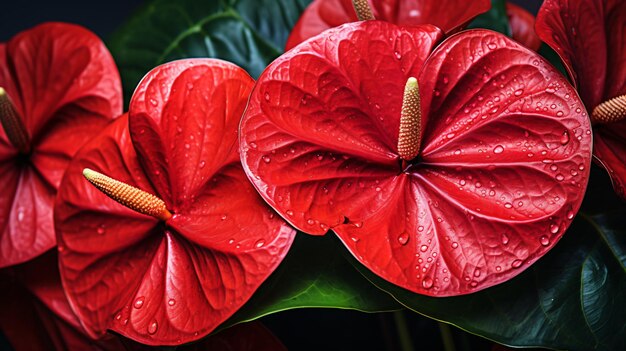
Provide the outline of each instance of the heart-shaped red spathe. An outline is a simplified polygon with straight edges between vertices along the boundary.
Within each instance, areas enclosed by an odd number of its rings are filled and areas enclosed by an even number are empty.
[[[447,33],[452,33],[467,25],[473,18],[491,9],[491,2],[487,0],[470,1],[448,0],[433,1],[415,0],[378,0],[376,1],[369,1],[373,14],[376,19],[402,25],[434,24]],[[316,35],[327,29],[358,20],[351,0],[314,0],[305,10],[292,30],[286,44],[286,50],[290,49],[307,39]]]
[[[296,233],[262,201],[242,171],[238,153],[237,128],[254,81],[242,69],[225,61],[196,59],[172,62],[155,68],[140,83],[130,103],[129,116],[117,120],[81,150],[70,166],[60,191],[55,209],[56,226],[59,242],[61,275],[68,298],[89,333],[97,337],[109,329],[142,343],[152,345],[175,345],[194,341],[208,334],[240,308],[283,259]],[[133,211],[108,198],[83,178],[82,168],[90,168],[160,197],[174,216],[165,222]]]
[[[295,48],[273,62],[261,76],[254,89],[240,129],[242,161],[249,178],[266,201],[299,230],[319,236],[331,228],[359,261],[384,279],[420,294],[446,296],[470,293],[513,278],[554,246],[570,223],[582,201],[588,177],[591,154],[590,126],[576,93],[563,77],[538,55],[498,33],[484,30],[465,31],[447,39],[426,59],[441,34],[431,26],[401,27],[383,22],[371,21],[348,24],[331,30]],[[422,153],[403,171],[396,146],[405,81],[411,76],[419,78],[422,109]]]
[[[535,32],[534,28],[535,22],[535,17],[529,12],[520,6],[508,1],[506,3],[506,11],[511,29],[511,35],[513,39],[533,50],[538,51],[541,45],[541,41]]]
[[[557,0],[546,0],[542,5],[537,17],[536,31],[540,38],[549,45],[558,53],[564,64],[590,114],[596,106],[610,99],[626,94],[626,20],[626,3],[622,1],[600,0],[583,0],[579,1]],[[594,136],[594,157],[609,173],[616,193],[626,198],[626,119],[608,124],[595,124],[593,128]]]
[[[77,150],[111,119],[122,113],[122,95],[120,78],[113,59],[103,43],[96,35],[79,26],[61,23],[47,23],[20,33],[6,43],[0,43],[0,85],[9,95],[30,137],[30,154],[21,156],[16,147],[9,142],[4,130],[0,127],[0,193],[0,267],[10,266],[36,257],[55,245],[52,211],[54,196],[70,160]]]

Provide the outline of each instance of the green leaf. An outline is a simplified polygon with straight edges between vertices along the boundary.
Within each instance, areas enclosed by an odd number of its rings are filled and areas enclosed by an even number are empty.
[[[511,37],[511,30],[508,17],[506,11],[506,0],[492,0],[492,6],[489,11],[478,16],[469,24],[468,28],[484,28],[493,30],[504,34]]]
[[[312,307],[350,309],[366,312],[378,312],[398,310],[404,308],[386,293],[378,289],[356,271],[343,255],[343,246],[332,238],[331,234],[324,236],[312,236],[299,232],[289,253],[278,268],[253,296],[224,326],[227,326],[256,319],[269,314],[291,309]]]
[[[111,51],[119,67],[123,83],[126,101],[129,101],[134,89],[142,77],[151,69],[163,63],[178,59],[196,57],[207,57],[223,59],[234,63],[246,69],[253,77],[257,77],[269,63],[283,52],[284,44],[291,29],[310,0],[155,0],[140,9],[123,27],[119,29],[108,43]]]
[[[578,215],[572,226],[553,250],[520,275],[506,283],[470,295],[442,298],[435,298],[419,295],[386,282],[355,261],[352,262],[367,278],[379,287],[393,295],[400,303],[417,312],[438,320],[452,324],[472,333],[512,346],[534,346],[572,350],[626,350],[626,210],[622,209],[613,213],[590,216]]]

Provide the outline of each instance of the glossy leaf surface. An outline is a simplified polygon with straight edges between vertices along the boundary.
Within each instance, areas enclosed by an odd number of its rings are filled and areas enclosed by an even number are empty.
[[[490,9],[490,0],[469,1],[447,0],[440,1],[406,0],[369,0],[374,17],[378,20],[385,21],[400,25],[432,24],[440,28],[447,33],[454,32],[462,28],[476,16]],[[327,29],[339,26],[345,23],[357,21],[357,17],[351,0],[314,0],[305,10],[296,24],[289,37],[286,44],[286,50],[290,49],[307,39],[319,34]]]
[[[471,295],[439,299],[417,295],[383,281],[355,262],[360,271],[381,288],[392,294],[399,302],[412,309],[427,316],[453,324],[472,333],[506,344],[516,346],[538,346],[556,349],[579,350],[620,350],[626,347],[623,312],[626,308],[626,252],[624,207],[612,213],[592,216],[579,216],[564,237],[555,248],[524,273],[508,282]]]
[[[305,43],[273,62],[258,80],[242,122],[240,136],[244,169],[265,200],[296,228],[310,234],[323,235],[331,228],[359,261],[386,280],[421,294],[445,296],[474,292],[505,281],[518,274],[553,247],[568,226],[581,203],[588,176],[591,153],[590,127],[576,94],[561,75],[535,53],[497,33],[488,31],[468,31],[445,40],[425,61],[441,34],[432,26],[400,27],[377,20],[343,25]],[[402,170],[396,147],[404,84],[410,76],[419,77],[422,103],[423,141],[421,155]]]
[[[129,98],[140,79],[151,69],[160,64],[176,59],[198,57],[220,58],[234,63],[245,69],[252,77],[257,77],[270,62],[281,54],[289,32],[310,0],[215,0],[207,1],[185,0],[157,0],[149,3],[134,15],[125,26],[119,29],[109,44],[118,62],[123,79],[125,95]]]
[[[386,293],[376,288],[368,281],[359,275],[343,255],[343,250],[331,237],[323,237],[311,236],[299,233],[283,262],[254,295],[224,326],[257,319],[266,315],[282,311],[299,308],[330,308],[351,309],[366,312],[379,312],[396,310],[400,308],[399,304]]]
[[[556,51],[563,61],[567,70],[590,114],[597,105],[612,98],[626,94],[626,17],[626,3],[622,1],[604,0],[584,0],[580,1],[558,0],[546,0],[538,13],[536,29],[539,37]],[[626,198],[626,119],[614,123],[594,125],[594,157],[610,173],[616,193]]]
[[[196,340],[209,333],[241,307],[281,261],[291,244],[295,232],[268,208],[258,196],[242,172],[238,154],[237,129],[253,80],[241,69],[225,61],[199,59],[177,61],[155,68],[142,82],[131,100],[129,117],[119,119],[83,148],[70,166],[59,195],[55,212],[59,244],[61,273],[68,298],[91,335],[98,336],[110,329],[146,345],[181,344]],[[90,168],[160,197],[174,216],[165,222],[135,212],[108,198],[82,177],[83,168]]]
[[[507,15],[511,29],[511,34],[512,38],[530,49],[537,51],[541,45],[541,41],[535,32],[534,28],[535,22],[535,17],[529,12],[520,6],[510,2],[506,2],[506,9]]]
[[[122,103],[120,80],[114,61],[105,46],[94,34],[79,26],[61,23],[46,23],[18,34],[7,43],[0,43],[0,83],[14,104],[30,137],[30,153],[22,154],[9,141],[4,129],[0,127],[0,241],[0,268],[26,261],[43,253],[55,245],[52,211],[55,193],[71,158],[81,146],[111,119],[121,113]]]

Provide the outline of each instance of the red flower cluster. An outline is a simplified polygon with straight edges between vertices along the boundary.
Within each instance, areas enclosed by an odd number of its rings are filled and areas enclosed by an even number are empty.
[[[33,343],[64,348],[140,349],[145,346],[126,343],[125,338],[147,345],[182,345],[211,334],[245,304],[285,257],[298,230],[313,236],[333,232],[360,263],[385,280],[414,292],[431,296],[453,296],[476,292],[515,277],[554,247],[572,222],[585,194],[592,154],[609,171],[617,192],[623,196],[626,182],[626,49],[623,39],[626,3],[610,0],[546,0],[537,19],[537,34],[561,56],[575,87],[535,51],[541,43],[532,29],[533,16],[509,5],[510,22],[516,41],[486,29],[462,30],[472,19],[489,9],[490,1],[371,1],[315,0],[303,14],[286,43],[289,51],[272,62],[255,83],[242,68],[216,59],[190,59],[166,63],[148,72],[135,91],[126,114],[122,115],[121,84],[113,59],[99,39],[81,27],[53,22],[22,33],[0,47],[0,187],[0,280],[5,296],[16,300],[42,336]],[[0,317],[0,326],[15,345],[23,345],[24,328]],[[583,26],[597,28],[596,35],[580,36]],[[283,348],[273,337],[261,338],[270,347]],[[230,329],[235,341],[244,346],[238,329]],[[224,341],[205,339],[205,347]]]

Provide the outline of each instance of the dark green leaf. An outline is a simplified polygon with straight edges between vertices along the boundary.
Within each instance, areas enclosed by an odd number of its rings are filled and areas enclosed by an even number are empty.
[[[489,11],[478,16],[469,24],[468,28],[484,28],[493,30],[504,34],[511,37],[511,30],[508,17],[506,11],[506,0],[492,0],[492,6]]]
[[[374,312],[398,310],[403,307],[386,293],[378,289],[358,273],[342,254],[343,246],[331,238],[331,234],[324,236],[311,236],[299,232],[295,241],[287,256],[278,268],[253,296],[225,325],[230,325],[259,318],[265,315],[289,309],[313,307],[351,309],[367,312]]]
[[[430,317],[450,323],[468,331],[504,344],[516,346],[537,346],[573,350],[625,350],[626,344],[626,209],[609,214],[577,217],[572,226],[552,251],[520,275],[508,282],[473,294],[458,297],[434,298],[415,294],[382,280],[354,261],[354,265],[371,281],[394,296],[401,303],[411,309]]]
[[[111,51],[119,67],[124,87],[126,102],[141,78],[151,69],[160,64],[177,59],[195,57],[205,57],[218,58],[232,62],[246,69],[253,77],[257,77],[271,61],[283,52],[284,44],[291,29],[310,0],[207,0],[203,1],[191,0],[155,0],[145,6],[134,15],[125,26],[119,29],[108,44]]]

